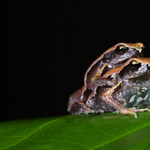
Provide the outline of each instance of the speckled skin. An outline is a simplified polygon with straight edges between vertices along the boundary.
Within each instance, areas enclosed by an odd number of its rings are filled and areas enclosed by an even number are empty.
[[[131,82],[130,81],[128,86],[127,84],[122,86],[123,87],[118,90],[118,91],[113,94],[114,99],[117,99],[118,101],[125,100],[122,104],[126,107],[128,108],[135,107],[150,107],[150,80],[148,80],[148,74],[146,74],[144,75],[134,79]],[[122,95],[122,97],[121,99],[119,95]],[[150,74],[149,75],[150,77]]]

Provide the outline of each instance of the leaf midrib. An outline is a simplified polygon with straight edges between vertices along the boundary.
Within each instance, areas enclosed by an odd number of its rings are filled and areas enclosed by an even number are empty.
[[[30,134],[29,134],[22,139],[11,145],[10,145],[7,147],[2,150],[4,150],[13,146],[14,146],[19,143],[23,141],[33,134],[37,132],[39,130],[43,128],[48,125],[57,121],[59,121],[59,119],[57,119],[46,123],[41,126],[42,127],[36,128],[38,129],[34,131]]]
[[[121,135],[123,136],[118,136],[118,137],[112,140],[106,142],[91,149],[88,150],[93,150],[103,146],[114,141],[119,139],[130,134],[140,130],[141,129],[145,128],[149,126],[150,126],[150,124],[147,125],[143,126],[140,128],[136,128],[138,129],[131,131],[133,132],[128,132],[128,133]]]

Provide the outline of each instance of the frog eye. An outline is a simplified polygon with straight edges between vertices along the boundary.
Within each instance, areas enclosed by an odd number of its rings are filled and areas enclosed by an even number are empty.
[[[131,60],[130,67],[131,69],[135,71],[139,69],[138,68],[142,67],[141,66],[141,63],[137,62],[139,61],[134,60],[132,62]]]
[[[135,60],[131,61],[131,65],[132,64],[134,65],[139,64],[139,62]]]
[[[128,48],[123,45],[118,45],[115,50],[117,54],[121,55],[125,53],[128,49]]]

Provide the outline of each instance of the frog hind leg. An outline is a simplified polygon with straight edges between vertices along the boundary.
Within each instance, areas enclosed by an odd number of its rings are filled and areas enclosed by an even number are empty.
[[[134,117],[137,118],[137,116],[136,112],[140,112],[149,111],[150,113],[150,110],[148,108],[144,109],[127,108],[126,108],[121,104],[117,101],[113,99],[112,94],[117,87],[121,84],[121,81],[119,82],[114,86],[101,95],[100,96],[101,99],[103,100],[111,106],[113,107],[122,114],[128,114],[136,116]]]

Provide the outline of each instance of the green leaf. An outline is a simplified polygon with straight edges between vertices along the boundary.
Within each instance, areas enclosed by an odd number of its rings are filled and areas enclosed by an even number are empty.
[[[27,120],[13,121],[0,123],[0,150],[61,150],[105,150],[119,149],[122,150],[133,150],[131,149],[142,150],[149,149],[150,145],[150,113],[148,112],[138,113],[138,118],[134,118],[134,116],[127,115],[115,114],[111,113],[94,115],[95,114],[85,115],[72,115],[54,118],[47,118],[41,119]]]

